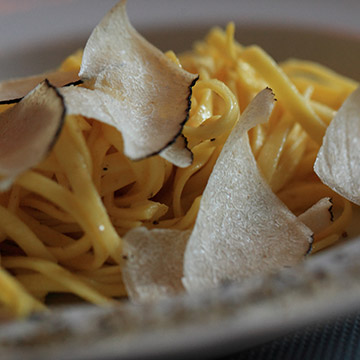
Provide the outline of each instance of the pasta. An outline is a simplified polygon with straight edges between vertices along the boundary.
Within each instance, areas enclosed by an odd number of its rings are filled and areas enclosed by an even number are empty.
[[[128,230],[142,225],[148,228],[191,229],[195,221],[202,193],[218,156],[239,115],[258,92],[267,86],[273,89],[278,100],[269,123],[258,125],[249,132],[250,143],[260,169],[273,190],[295,215],[301,214],[318,200],[326,196],[331,197],[338,216],[329,227],[314,235],[314,252],[340,241],[352,216],[352,204],[332,191],[318,180],[312,169],[326,127],[343,101],[358,86],[355,82],[314,63],[296,60],[290,60],[278,65],[260,47],[245,47],[234,41],[234,26],[231,22],[224,31],[219,28],[212,29],[204,41],[195,44],[194,49],[177,57],[172,51],[166,55],[187,70],[200,75],[200,79],[193,89],[190,117],[183,130],[194,156],[193,164],[186,168],[178,168],[159,156],[155,156],[136,162],[129,160],[123,153],[123,142],[121,134],[108,125],[80,116],[67,116],[65,125],[59,139],[46,159],[35,168],[21,175],[8,192],[0,193],[0,288],[1,312],[3,316],[24,316],[44,308],[51,293],[71,293],[84,300],[97,304],[107,304],[127,297],[121,275],[122,249],[122,237]],[[82,55],[81,51],[65,59],[60,70],[73,71],[79,68]],[[2,105],[2,111],[9,105]]]

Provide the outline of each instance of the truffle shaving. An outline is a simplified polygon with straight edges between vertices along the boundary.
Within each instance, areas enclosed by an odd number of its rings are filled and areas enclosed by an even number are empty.
[[[45,157],[50,150],[62,128],[64,120],[65,109],[62,97],[46,79],[27,95],[17,104],[0,114],[0,190],[6,190],[18,175],[36,165]]]
[[[308,209],[305,212],[298,216],[298,219],[311,229],[314,233],[319,232],[327,227],[331,224],[333,220],[333,216],[332,209],[333,205],[330,198],[327,197],[320,200]]]
[[[94,30],[85,46],[81,68],[79,75],[83,81],[86,88],[71,87],[63,91],[66,102],[69,106],[68,113],[79,114],[93,118],[113,126],[121,132],[124,140],[124,153],[133,160],[137,160],[159,153],[173,144],[180,135],[184,124],[188,118],[190,103],[191,89],[198,77],[184,70],[170,60],[159,50],[146,41],[131,25],[126,14],[126,1],[121,1],[108,13]],[[177,151],[183,159],[185,154],[187,159],[178,162],[188,164],[191,159],[190,151],[186,147],[186,141],[179,140],[171,151],[172,159]],[[165,157],[170,158],[169,153],[162,153]],[[179,145],[183,146],[180,150]]]
[[[70,83],[74,83],[78,81],[79,77],[76,71],[53,71],[55,72],[46,73],[38,75],[5,81],[0,83],[0,103],[12,103],[17,102],[34,88],[41,82],[47,79],[53,86],[57,87],[61,87],[66,85]]]
[[[360,206],[360,88],[357,88],[345,101],[336,114],[334,118],[328,127],[314,165],[314,170],[323,183],[342,196]]]
[[[130,298],[134,301],[153,301],[165,297],[173,296],[184,290],[181,280],[183,273],[183,257],[187,241],[190,235],[191,231],[160,229],[149,230],[143,227],[139,227],[130,231],[125,235],[123,253],[124,260],[123,269],[123,279]]]
[[[229,280],[240,280],[253,275],[275,271],[283,267],[292,266],[301,261],[309,249],[312,242],[312,231],[301,222],[279,199],[271,190],[259,171],[249,145],[247,131],[257,124],[268,120],[274,104],[274,97],[270,89],[265,89],[257,95],[248,106],[227,140],[212,172],[202,198],[196,223],[187,245],[184,258],[184,273],[183,284],[189,292],[198,291],[205,288],[211,288]]]
[[[159,155],[171,163],[172,163],[178,167],[184,168],[190,166],[193,160],[193,154],[187,146],[187,140],[183,134],[177,137],[175,142],[164,150],[162,150]]]

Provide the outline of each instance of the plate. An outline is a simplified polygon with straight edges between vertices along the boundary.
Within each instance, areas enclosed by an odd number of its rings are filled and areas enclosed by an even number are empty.
[[[296,268],[284,270],[276,274],[252,279],[241,284],[231,283],[211,291],[190,296],[186,295],[152,304],[135,305],[127,303],[116,307],[102,308],[87,305],[58,308],[51,313],[34,315],[28,320],[0,325],[0,349],[3,359],[37,359],[41,358],[64,359],[128,359],[181,358],[188,356],[199,358],[221,356],[260,343],[308,324],[360,309],[358,302],[360,291],[360,264],[359,213],[350,232],[349,240],[332,249],[313,256]],[[190,47],[194,40],[201,39],[211,26],[224,25],[229,21],[235,21],[237,28],[237,39],[244,44],[257,43],[278,60],[294,57],[318,61],[360,81],[356,60],[360,58],[360,24],[358,20],[360,5],[357,1],[336,2],[331,0],[313,2],[280,0],[237,1],[187,0],[176,1],[160,0],[131,0],[128,5],[129,15],[135,26],[152,42],[164,50],[181,51]],[[56,67],[64,57],[83,45],[95,25],[117,1],[75,0],[1,0],[0,5],[0,79],[33,74]]]
[[[360,239],[354,239],[346,244],[314,256],[295,268],[285,270],[273,275],[254,278],[241,284],[234,283],[225,285],[214,290],[190,296],[186,295],[149,304],[135,305],[129,303],[115,307],[99,308],[90,305],[62,308],[50,313],[35,315],[23,322],[14,322],[0,327],[0,347],[2,358],[7,360],[24,359],[33,360],[41,358],[61,359],[129,359],[182,358],[186,357],[203,358],[221,356],[274,338],[306,325],[351,312],[359,309],[360,281]]]

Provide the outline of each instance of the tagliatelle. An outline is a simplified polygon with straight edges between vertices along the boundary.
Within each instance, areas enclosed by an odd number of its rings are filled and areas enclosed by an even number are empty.
[[[167,56],[188,71],[200,75],[200,79],[193,89],[190,118],[182,130],[194,155],[193,164],[186,168],[178,168],[159,156],[154,156],[137,162],[130,161],[124,154],[121,134],[108,125],[80,116],[67,116],[64,128],[53,150],[45,160],[33,169],[21,175],[7,192],[0,193],[0,288],[1,313],[8,316],[25,316],[42,308],[51,293],[71,293],[87,301],[104,304],[127,296],[121,273],[122,249],[122,236],[134,227],[161,228],[188,230],[194,226],[200,199],[210,174],[224,143],[241,113],[259,91],[268,86],[274,90],[277,101],[269,123],[258,125],[249,132],[250,143],[260,169],[275,193],[298,216],[323,197],[332,197],[336,211],[341,213],[330,226],[315,234],[314,250],[318,250],[340,240],[351,219],[352,205],[321,183],[314,173],[312,168],[325,129],[344,99],[356,88],[356,83],[316,64],[293,60],[277,65],[261,48],[240,46],[234,39],[234,27],[231,23],[225,31],[215,27],[202,42],[197,43],[192,51],[176,57],[171,51]],[[64,61],[62,69],[68,71],[79,70],[82,56],[78,53]]]

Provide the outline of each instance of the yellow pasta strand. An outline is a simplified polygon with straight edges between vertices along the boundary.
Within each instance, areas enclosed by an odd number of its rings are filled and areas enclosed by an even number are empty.
[[[0,296],[0,302],[7,307],[9,312],[18,317],[23,317],[27,316],[31,313],[37,311],[45,309],[44,305],[40,303],[29,295],[26,290],[19,282],[15,281],[13,277],[6,271],[0,267],[0,285],[1,289]]]
[[[264,78],[275,93],[278,99],[280,99],[283,105],[303,127],[307,132],[317,143],[321,144],[326,128],[325,124],[323,122],[316,114],[308,103],[301,96],[294,85],[290,81],[282,70],[276,64],[273,59],[257,46],[252,46],[243,51],[242,58],[251,64]]]
[[[3,266],[9,269],[22,268],[32,270],[40,273],[44,276],[49,278],[65,287],[69,291],[87,300],[96,304],[105,304],[112,301],[98,293],[80,280],[73,274],[69,273],[68,271],[54,263],[45,260],[28,257],[27,258],[21,257],[5,257],[3,260]]]
[[[19,245],[28,256],[34,256],[42,258],[51,260],[55,260],[55,259],[44,245],[36,236],[27,225],[26,225],[15,215],[4,207],[0,206],[0,226],[3,232],[5,233]]]

